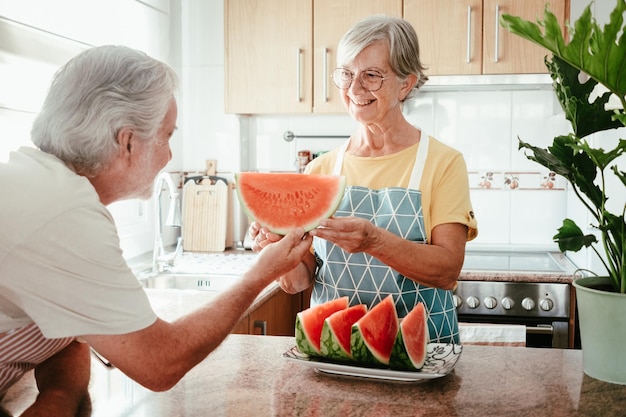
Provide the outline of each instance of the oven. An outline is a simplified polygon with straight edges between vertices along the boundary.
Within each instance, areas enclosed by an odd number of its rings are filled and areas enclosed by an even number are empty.
[[[520,252],[474,253],[468,252],[464,268],[453,297],[460,323],[475,323],[499,325],[509,324],[526,326],[526,347],[543,347],[564,348],[573,347],[574,322],[572,304],[576,304],[569,281],[572,265],[561,253],[539,252],[530,253]]]

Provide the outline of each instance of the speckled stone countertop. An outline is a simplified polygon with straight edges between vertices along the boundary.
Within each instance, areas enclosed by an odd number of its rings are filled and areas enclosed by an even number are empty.
[[[572,350],[482,346],[465,346],[454,371],[442,378],[415,382],[397,382],[323,374],[281,355],[295,344],[293,337],[231,335],[217,350],[190,372],[172,390],[162,393],[153,393],[136,384],[115,369],[109,369],[94,360],[91,391],[94,417],[137,416],[163,417],[208,416],[322,416],[326,417],[373,416],[429,416],[434,417],[471,416],[622,416],[626,407],[626,386],[604,383],[583,374],[581,350]],[[32,385],[32,375],[28,374],[17,387],[11,390],[4,407],[17,414],[35,395]]]

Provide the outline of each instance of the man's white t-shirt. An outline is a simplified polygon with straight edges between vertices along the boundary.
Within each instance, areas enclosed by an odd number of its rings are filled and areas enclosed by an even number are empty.
[[[56,157],[38,150],[24,147],[11,154],[8,163],[0,163],[0,220],[2,224],[0,238],[0,333],[35,323],[45,338],[58,338],[94,334],[122,334],[142,329],[154,323],[157,317],[151,307],[146,294],[123,258],[114,221],[91,184],[86,178],[75,173]]]

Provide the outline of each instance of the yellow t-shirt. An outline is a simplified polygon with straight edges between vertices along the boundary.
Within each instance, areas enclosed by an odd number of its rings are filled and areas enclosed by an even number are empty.
[[[432,228],[440,224],[449,223],[460,223],[468,226],[467,240],[473,240],[477,235],[477,224],[470,201],[468,176],[465,162],[461,153],[430,136],[427,156],[420,185],[422,196],[423,213],[428,242],[430,242]],[[363,186],[372,189],[380,189],[390,187],[408,188],[419,143],[397,153],[376,157],[360,157],[345,153],[341,174],[346,177],[347,185]],[[332,174],[339,151],[338,147],[315,159],[306,166],[305,174]]]

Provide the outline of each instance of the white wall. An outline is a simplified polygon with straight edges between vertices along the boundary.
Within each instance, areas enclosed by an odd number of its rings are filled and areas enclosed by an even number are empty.
[[[57,69],[78,52],[92,45],[111,44],[122,44],[142,50],[159,59],[169,62],[170,52],[170,13],[169,0],[55,0],[0,0],[0,123],[3,127],[3,139],[0,145],[0,160],[6,160],[8,152],[20,146],[30,146],[30,126],[40,107],[53,74]],[[116,220],[120,234],[121,244],[126,256],[132,256],[152,250],[153,222],[153,202],[133,201],[111,204],[110,209]],[[182,154],[182,137],[177,132],[172,140],[175,155]],[[171,170],[182,169],[182,159],[174,159],[166,169]],[[170,233],[168,237],[171,241],[175,235]]]

